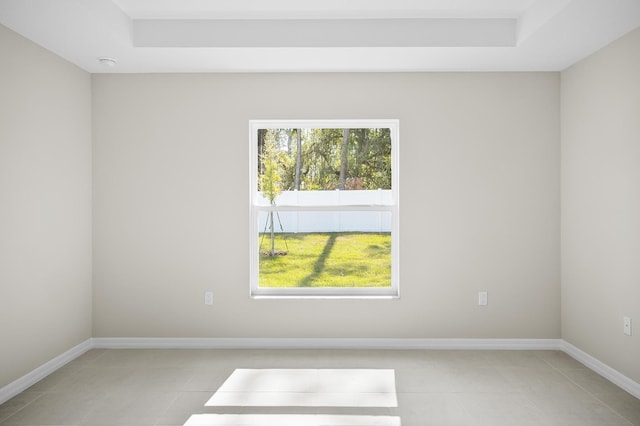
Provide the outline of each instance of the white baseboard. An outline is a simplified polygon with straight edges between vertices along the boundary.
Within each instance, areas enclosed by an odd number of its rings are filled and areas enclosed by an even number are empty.
[[[640,384],[634,381],[562,339],[406,339],[362,338],[198,338],[93,338],[85,341],[0,389],[0,405],[74,359],[91,349],[103,348],[110,349],[287,349],[343,349],[418,350],[561,350],[626,391],[640,399]]]
[[[561,350],[561,340],[557,339],[424,339],[362,338],[93,338],[94,348],[106,348],[169,349],[173,348],[192,349],[343,349],[420,350]]]
[[[0,389],[0,405],[20,393],[81,355],[93,348],[93,344],[92,339],[88,339],[42,365],[23,376]]]
[[[637,398],[640,399],[640,384],[636,382],[614,369],[566,341],[562,340],[560,349],[587,367],[618,386]]]

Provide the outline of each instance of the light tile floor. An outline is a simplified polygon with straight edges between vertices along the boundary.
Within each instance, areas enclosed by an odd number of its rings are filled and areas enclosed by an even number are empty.
[[[0,406],[0,425],[123,425],[140,426],[163,425],[198,426],[206,425],[297,426],[550,425],[640,425],[640,401],[561,352],[553,351],[421,351],[295,350],[98,350],[88,352],[14,398]],[[345,401],[334,394],[342,389],[349,392],[349,404],[337,403],[333,406],[283,406],[263,402],[261,406],[248,406],[256,397],[261,401],[288,401],[277,395],[255,395],[258,391],[276,393],[281,380],[289,381],[287,391],[306,393],[332,391],[334,401]],[[233,392],[235,388],[245,391],[252,388],[250,399],[237,396],[233,405],[215,405],[217,391]],[[382,406],[372,406],[369,392],[389,393],[389,370],[395,395],[386,395]],[[314,371],[318,371],[318,383],[291,385],[290,378],[307,376]],[[246,373],[250,371],[269,370],[258,375]],[[227,381],[237,369],[242,373]],[[296,400],[309,400],[309,394]],[[340,372],[350,368],[354,374]],[[381,371],[368,377],[367,372]],[[254,387],[251,380],[260,380]]]

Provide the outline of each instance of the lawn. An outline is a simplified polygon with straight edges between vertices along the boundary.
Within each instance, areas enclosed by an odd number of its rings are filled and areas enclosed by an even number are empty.
[[[259,287],[391,287],[391,233],[298,233],[296,234],[276,234],[275,250],[287,251],[287,255],[271,257],[261,254],[259,260]],[[270,235],[260,235],[262,253],[270,250]]]

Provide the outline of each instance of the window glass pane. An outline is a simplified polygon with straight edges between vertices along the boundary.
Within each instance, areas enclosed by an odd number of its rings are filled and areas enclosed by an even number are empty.
[[[391,136],[389,128],[334,129],[330,128],[298,129],[271,128],[258,130],[257,141],[258,163],[258,190],[265,194],[282,191],[355,190],[392,189],[391,158]]]

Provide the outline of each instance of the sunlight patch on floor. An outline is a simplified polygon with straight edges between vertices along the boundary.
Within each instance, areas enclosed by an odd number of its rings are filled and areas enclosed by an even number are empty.
[[[273,406],[338,407],[397,407],[394,370],[390,369],[236,369],[205,405],[210,406]]]
[[[396,416],[345,415],[301,415],[253,414],[193,414],[183,426],[295,426],[401,426],[400,418]]]

